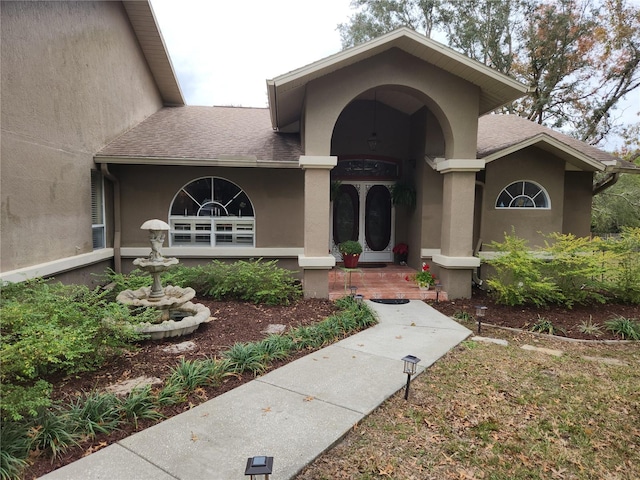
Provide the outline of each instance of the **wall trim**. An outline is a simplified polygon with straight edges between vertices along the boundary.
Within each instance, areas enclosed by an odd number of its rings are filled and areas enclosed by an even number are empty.
[[[329,269],[333,268],[336,264],[336,259],[333,255],[323,256],[306,256],[303,254],[298,255],[298,263],[301,268],[308,269]]]
[[[480,266],[480,258],[476,257],[459,257],[449,256],[438,254],[439,255],[434,255],[432,259],[435,264],[447,269],[472,269],[476,268]]]
[[[331,169],[337,165],[337,156],[311,156],[301,155],[299,161],[299,166],[304,169]]]
[[[485,168],[485,159],[446,159],[448,160],[437,161],[436,166],[436,170],[441,173],[444,174],[452,172],[476,172]]]
[[[0,280],[15,283],[39,277],[47,277],[104,261],[112,259],[114,255],[114,248],[106,248],[87,253],[60,259],[0,273]]]
[[[440,254],[442,249],[438,248],[422,248],[420,251],[421,258],[433,257]]]
[[[304,250],[303,248],[266,248],[244,247],[166,247],[162,249],[162,254],[166,257],[191,258],[241,258],[278,257],[282,258],[287,257],[295,258],[302,254]],[[132,258],[147,257],[150,253],[150,247],[124,247],[120,249],[122,257]]]

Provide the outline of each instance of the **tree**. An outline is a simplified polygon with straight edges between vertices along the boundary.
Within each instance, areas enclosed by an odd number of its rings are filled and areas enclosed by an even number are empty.
[[[404,26],[422,33],[429,38],[435,25],[439,20],[438,9],[443,0],[352,0],[351,7],[359,10],[350,18],[348,23],[338,25],[343,48],[347,48],[367,41]]]
[[[346,24],[339,25],[343,47],[349,47],[386,33],[401,26],[406,26],[430,36],[438,31],[444,33],[451,47],[506,74],[510,74],[531,87],[533,93],[506,108],[538,123],[561,129],[581,140],[595,145],[606,139],[607,135],[619,127],[612,113],[620,101],[640,86],[640,7],[629,5],[626,0],[354,0],[351,4],[357,11]]]

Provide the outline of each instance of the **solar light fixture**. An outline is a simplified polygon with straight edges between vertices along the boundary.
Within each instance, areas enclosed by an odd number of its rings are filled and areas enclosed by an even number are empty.
[[[488,307],[479,305],[477,306],[476,307],[476,316],[478,324],[478,327],[477,332],[479,336],[481,332],[481,328],[482,318],[486,316],[486,311]]]
[[[250,480],[269,480],[269,476],[272,474],[273,466],[273,457],[263,456],[255,456],[247,459],[247,463],[245,471],[245,476],[250,476]]]
[[[355,297],[357,292],[358,287],[356,286],[350,286],[351,294],[352,297]]]
[[[364,296],[361,294],[357,294],[353,296],[354,299],[356,304],[360,304],[363,302]]]
[[[404,395],[405,400],[408,400],[409,388],[410,386],[411,376],[416,373],[417,368],[417,364],[422,360],[412,355],[408,355],[402,358],[404,364],[403,373],[407,373],[407,381],[405,391],[405,397]]]
[[[436,281],[435,285],[436,297],[436,303],[439,303],[439,295],[442,290],[442,285],[440,281]]]

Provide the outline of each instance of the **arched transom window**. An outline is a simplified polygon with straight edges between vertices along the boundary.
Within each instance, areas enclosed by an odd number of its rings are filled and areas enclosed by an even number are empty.
[[[536,208],[549,209],[550,205],[549,196],[543,187],[536,183],[531,181],[518,181],[512,183],[502,190],[497,199],[495,206],[497,208]]]
[[[212,247],[255,246],[255,223],[254,210],[251,202],[245,192],[237,185],[225,179],[216,177],[204,177],[193,181],[180,189],[175,196],[171,204],[169,222],[171,227],[170,242],[171,246],[203,246]]]

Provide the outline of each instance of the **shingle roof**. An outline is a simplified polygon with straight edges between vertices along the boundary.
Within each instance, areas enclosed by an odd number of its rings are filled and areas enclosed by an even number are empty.
[[[477,154],[478,158],[483,158],[512,146],[526,141],[540,135],[546,135],[583,154],[599,162],[615,161],[619,159],[595,147],[589,145],[576,139],[516,115],[489,114],[479,118]]]
[[[264,108],[217,107],[184,106],[163,108],[105,146],[97,155],[134,158],[196,159],[209,160],[233,157],[254,157],[258,160],[269,161],[288,161],[297,162],[301,153],[299,134],[284,134],[273,131],[270,121],[269,110]]]

